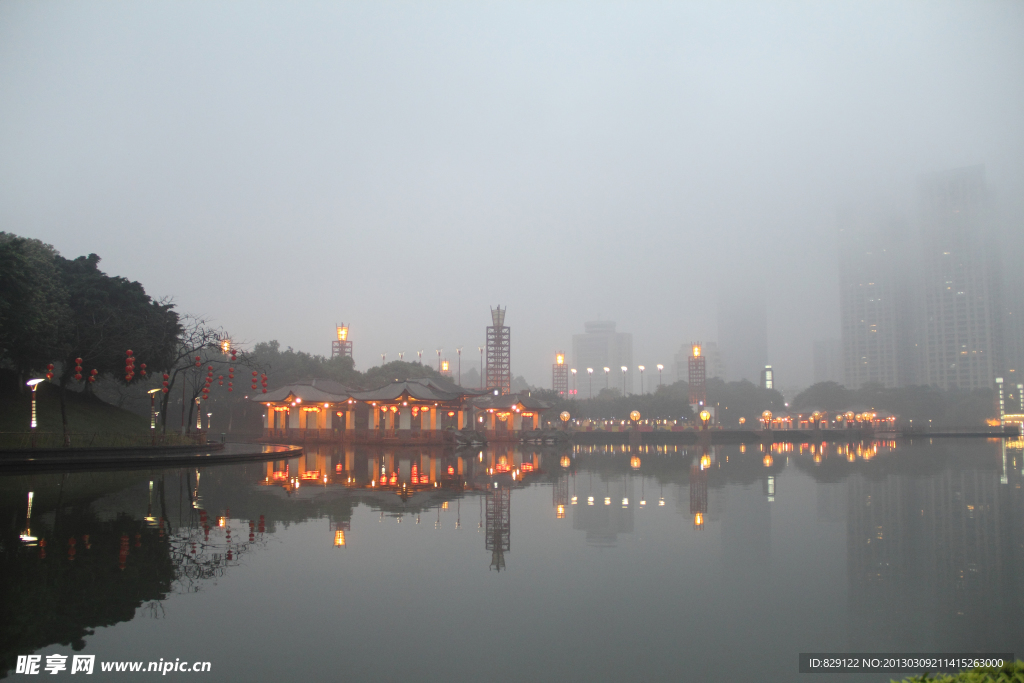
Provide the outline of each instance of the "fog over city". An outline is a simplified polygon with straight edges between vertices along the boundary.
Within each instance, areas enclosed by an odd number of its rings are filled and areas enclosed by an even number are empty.
[[[589,321],[607,320],[633,335],[633,363],[668,366],[683,343],[718,340],[720,299],[764,299],[769,357],[781,387],[810,385],[812,343],[839,336],[837,213],[850,205],[916,223],[921,179],[942,171],[981,164],[991,197],[993,225],[1014,254],[1024,234],[1024,6],[1020,3],[395,3],[44,3],[0,2],[0,230],[42,240],[69,258],[95,252],[106,272],[141,282],[152,297],[172,296],[180,312],[207,315],[245,345],[273,339],[302,351],[330,355],[335,324],[348,323],[358,369],[423,350],[426,358],[464,346],[463,372],[476,365],[492,306],[507,306],[512,374],[550,388],[552,360]]]

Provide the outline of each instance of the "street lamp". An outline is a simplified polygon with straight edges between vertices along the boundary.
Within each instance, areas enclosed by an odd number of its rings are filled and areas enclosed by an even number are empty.
[[[442,348],[437,348],[436,351],[438,358],[438,371],[440,374],[441,370],[441,354],[443,350]]]
[[[589,398],[593,399],[592,390],[592,377],[594,372],[593,368],[588,367],[587,370],[589,378]]]
[[[398,355],[400,361],[402,361],[404,358],[404,352],[399,352]]]
[[[483,389],[484,385],[484,377],[483,354],[484,346],[479,346],[478,348],[480,355],[480,379],[479,388]]]
[[[382,366],[385,364],[386,360],[386,353],[381,353],[382,361]]]
[[[147,393],[151,396],[151,430],[155,430],[156,426],[155,399],[155,394],[161,392],[163,388],[150,389]]]
[[[623,396],[626,397],[626,374],[628,370],[627,366],[621,366],[622,375],[623,381]]]
[[[572,375],[573,379],[573,390],[572,394],[575,399],[576,393],[576,381],[577,369],[573,368],[570,371]]]
[[[643,381],[645,366],[641,365],[638,366],[640,372],[641,386],[641,395],[645,394],[644,393],[644,386]]]
[[[45,380],[40,378],[38,379],[31,379],[26,382],[27,386],[31,387],[32,392],[31,399],[31,410],[30,429],[32,430],[33,438],[34,440],[34,431],[37,426],[36,390],[39,384]]]
[[[603,369],[606,376],[606,389],[610,388],[609,387],[610,368],[608,367],[604,367]]]
[[[458,385],[461,386],[461,352],[463,347],[457,347],[458,361]]]
[[[208,419],[207,426],[207,430],[209,430],[211,426],[212,412],[208,412],[207,415]]]
[[[658,383],[659,389],[662,385],[662,372],[664,368],[663,364],[659,364],[655,367],[657,367],[659,374],[659,385]]]

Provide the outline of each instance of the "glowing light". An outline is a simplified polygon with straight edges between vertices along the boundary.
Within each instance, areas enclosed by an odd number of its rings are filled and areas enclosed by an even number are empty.
[[[571,416],[569,412],[567,411],[562,411],[559,416],[560,420],[563,422],[568,422]]]
[[[556,364],[559,365],[563,365],[564,363],[564,353],[560,352],[556,354]]]
[[[640,412],[636,410],[634,410],[630,412],[629,416],[631,420],[635,422],[640,420],[641,416]]]
[[[349,330],[348,326],[344,325],[338,325],[337,328],[337,336],[339,341],[346,341]]]
[[[696,358],[701,356],[701,346],[698,344],[694,344],[692,347],[692,355],[695,359]]]
[[[771,467],[773,463],[773,459],[771,455],[770,454],[766,454],[763,460],[763,463],[765,467]]]
[[[346,544],[346,542],[344,530],[338,529],[335,534],[334,543],[334,547],[344,547]]]
[[[637,470],[641,467],[641,459],[637,456],[633,456],[630,460],[630,465],[632,469]]]

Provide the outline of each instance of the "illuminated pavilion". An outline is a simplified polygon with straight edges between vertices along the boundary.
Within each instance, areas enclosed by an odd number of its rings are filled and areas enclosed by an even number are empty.
[[[466,428],[472,424],[472,399],[480,395],[480,390],[470,390],[438,378],[422,378],[394,382],[370,391],[357,391],[328,380],[307,380],[287,385],[254,399],[265,406],[264,437],[269,439],[326,441],[347,439],[366,442],[388,441],[442,443],[448,441],[444,430]]]

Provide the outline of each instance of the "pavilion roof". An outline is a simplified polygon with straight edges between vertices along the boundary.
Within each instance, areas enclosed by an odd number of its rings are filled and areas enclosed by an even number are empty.
[[[336,402],[345,401],[352,397],[352,389],[331,380],[317,379],[307,379],[298,381],[255,396],[251,400],[262,403],[287,401],[290,395],[301,399],[303,403]]]
[[[474,390],[467,390],[450,383],[446,386],[435,378],[421,378],[402,381],[396,381],[373,390],[352,393],[352,399],[368,402],[384,402],[395,401],[405,397],[424,402],[452,402],[461,401],[467,396],[472,396],[478,393]]]

